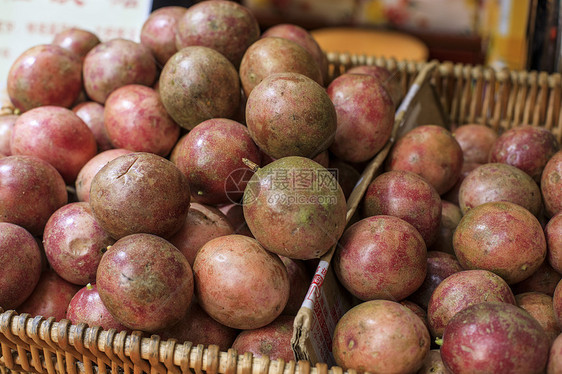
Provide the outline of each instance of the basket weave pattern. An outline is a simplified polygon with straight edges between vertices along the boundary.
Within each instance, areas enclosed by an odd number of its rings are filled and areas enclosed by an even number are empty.
[[[528,125],[544,127],[553,133],[559,142],[562,142],[562,106],[562,77],[561,73],[549,74],[545,72],[503,70],[498,72],[489,67],[465,65],[446,62],[438,65],[434,72],[432,84],[452,125],[475,124],[486,125],[500,132],[521,125]],[[357,65],[377,65],[401,74],[400,82],[405,90],[409,87],[424,64],[419,62],[399,61],[370,56],[328,53],[327,56],[331,66],[331,80]]]
[[[239,354],[234,348],[222,353],[216,345],[205,346],[186,342],[178,342],[174,339],[162,340],[157,336],[146,337],[139,332],[127,333],[87,326],[83,324],[73,325],[67,320],[57,322],[52,318],[35,317],[25,314],[18,315],[15,311],[5,311],[0,308],[0,374],[16,372],[88,374],[121,373],[194,373],[249,374],[255,373],[272,374],[343,374],[343,369],[322,364],[312,365],[306,361],[271,360],[267,357],[255,357],[250,353]],[[497,72],[486,67],[441,63],[433,70],[432,85],[452,126],[475,123],[492,127],[500,132],[522,124],[544,127],[553,133],[558,141],[562,143],[561,110],[562,92],[561,75],[532,72]],[[399,80],[404,92],[410,87],[424,64],[376,57],[329,53],[330,71],[330,80],[344,73],[352,67],[362,65],[377,65],[389,69]],[[349,370],[345,373],[355,374],[355,370]]]
[[[87,374],[120,373],[201,373],[248,374],[253,373],[286,374],[340,374],[344,371],[336,367],[329,370],[326,364],[319,364],[312,366],[307,361],[285,362],[281,359],[271,360],[267,357],[255,357],[250,353],[239,354],[233,348],[224,353],[215,345],[204,346],[186,342],[180,343],[173,339],[161,341],[157,334],[149,338],[143,337],[141,332],[117,332],[113,329],[105,331],[98,327],[89,327],[84,324],[73,325],[67,320],[55,322],[52,317],[46,319],[40,316],[32,317],[27,314],[18,315],[15,311],[10,310],[0,314],[0,373],[19,372]]]

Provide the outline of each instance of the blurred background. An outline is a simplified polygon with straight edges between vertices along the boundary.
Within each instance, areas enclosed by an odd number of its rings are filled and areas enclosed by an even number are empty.
[[[538,70],[551,72],[562,71],[560,23],[562,19],[559,0],[240,0],[239,2],[253,10],[264,29],[278,23],[290,22],[314,31],[319,42],[329,47],[330,51],[375,54],[380,53],[404,55],[408,56],[408,47],[412,57],[419,57],[422,49],[427,48],[426,58],[473,64],[484,64],[499,68]],[[187,1],[153,1],[153,9],[169,5],[186,5]],[[362,34],[345,34],[350,28],[370,31]],[[421,47],[411,41],[420,42]],[[402,41],[405,45],[395,44]]]
[[[254,12],[263,29],[278,23],[294,23],[311,30],[321,46],[329,52],[364,54],[413,60],[435,59],[470,64],[486,64],[498,69],[503,68],[562,72],[560,18],[560,0],[237,0]],[[26,49],[37,44],[50,42],[56,33],[69,26],[77,26],[94,32],[103,40],[122,37],[138,41],[142,25],[150,12],[161,7],[175,5],[190,7],[195,1],[183,0],[0,0],[0,76],[5,77],[12,62]]]

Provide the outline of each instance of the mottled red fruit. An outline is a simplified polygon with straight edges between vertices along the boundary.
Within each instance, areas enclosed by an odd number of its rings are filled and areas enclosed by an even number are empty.
[[[261,161],[261,155],[259,149],[252,139],[248,130],[245,126],[235,121],[224,118],[214,118],[202,122],[181,138],[175,146],[175,152],[174,163],[187,178],[191,192],[193,201],[203,204],[215,205],[236,202],[240,201],[247,183],[253,173],[243,162],[244,158],[249,160],[259,165]]]
[[[544,204],[546,216],[551,217],[562,211],[562,151],[559,151],[549,160],[544,168],[541,179],[540,186]]]
[[[80,323],[84,323],[91,327],[98,326],[105,330],[114,329],[118,331],[130,331],[129,329],[117,321],[109,312],[103,303],[99,295],[96,284],[88,284],[80,289],[71,299],[66,312],[66,317],[72,324],[76,325]]]
[[[461,220],[453,236],[453,245],[456,256],[463,268],[468,269],[483,269],[492,271],[500,276],[509,284],[517,283],[529,277],[539,267],[546,257],[546,239],[541,225],[535,216],[526,209],[516,204],[508,202],[490,202],[478,206],[468,211]]]
[[[42,267],[42,256],[40,248],[32,235],[22,227],[11,223],[4,222],[0,222],[0,262],[2,265],[2,270],[0,273],[0,306],[5,310],[13,309],[21,305],[34,290],[40,278]]]
[[[272,157],[277,159],[288,156],[299,156],[313,158],[330,147],[336,134],[337,116],[334,105],[323,87],[304,75],[292,72],[284,72],[267,75],[252,91],[248,98],[246,108],[246,121],[250,135],[263,152]]]
[[[362,74],[343,74],[332,81],[327,88],[327,92],[337,112],[337,127],[335,139],[329,150],[337,157],[347,162],[361,162],[369,160],[381,150],[390,138],[394,123],[395,108],[391,97],[383,83],[373,76]]]
[[[557,285],[553,294],[553,308],[557,322],[558,322],[558,327],[562,329],[562,281],[559,281]]]
[[[278,256],[267,251],[254,239],[240,235],[227,235],[210,240],[200,250],[196,257],[193,268],[195,278],[196,292],[199,304],[210,316],[222,324],[237,329],[253,329],[262,327],[272,322],[281,314],[288,300],[290,286],[287,271],[284,264]]]
[[[82,89],[78,97],[71,107],[70,108],[81,103],[89,101],[89,99],[84,89]]]
[[[446,367],[443,362],[441,356],[439,349],[431,349],[427,355],[423,365],[416,374],[452,374]]]
[[[538,269],[528,278],[510,286],[515,294],[527,292],[539,292],[547,294],[551,296],[553,295],[557,284],[562,279],[562,275],[555,270],[549,265],[548,261],[544,261]]]
[[[185,222],[178,232],[172,236],[169,240],[187,259],[192,267],[196,256],[199,250],[205,243],[214,238],[235,233],[233,228],[223,213],[216,207],[195,203],[191,203]]]
[[[487,270],[465,270],[452,274],[441,281],[432,294],[429,301],[427,311],[430,330],[434,337],[440,337],[453,316],[462,310],[471,305],[487,301],[501,302],[513,304],[516,304],[515,298],[509,286],[501,277]]]
[[[508,374],[515,373],[542,373],[546,366],[549,350],[549,339],[538,322],[524,310],[514,305],[502,303],[484,302],[469,307],[458,313],[451,321],[445,330],[443,338],[443,343],[440,350],[442,359],[447,368],[457,374],[472,373]]]
[[[240,80],[245,94],[248,97],[255,87],[263,80],[271,74],[287,72],[296,73],[303,75],[313,80],[321,86],[323,86],[323,79],[321,70],[314,58],[305,48],[293,41],[285,38],[277,37],[265,37],[258,40],[248,47],[241,60],[239,71]]]
[[[358,170],[349,163],[343,161],[336,158],[331,158],[328,168],[334,173],[336,174],[338,182],[342,188],[342,189],[347,200],[360,179],[361,175]]]
[[[542,201],[540,189],[536,182],[526,173],[520,169],[510,165],[501,163],[487,163],[477,167],[466,176],[460,186],[459,193],[459,206],[464,215],[469,210],[484,203],[496,201],[508,201],[520,205],[528,210],[534,215],[538,217],[541,212],[542,206]]]
[[[227,219],[233,228],[235,234],[245,235],[253,238],[253,235],[250,230],[246,222],[244,217],[243,208],[242,204],[236,203],[231,203],[229,204],[221,205],[218,207],[220,211],[224,213]]]
[[[64,280],[79,285],[84,285],[95,282],[97,267],[106,249],[115,242],[110,236],[98,223],[94,217],[90,205],[86,202],[77,202],[67,204],[53,213],[46,224],[43,239],[44,250],[50,265]]]
[[[427,257],[426,247],[420,234],[413,226],[398,217],[383,215],[378,215],[362,219],[347,229],[340,240],[335,252],[333,264],[336,275],[344,287],[352,294],[362,300],[384,299],[393,300],[402,300],[418,289],[423,282],[426,275]]]
[[[7,90],[10,100],[16,108],[23,112],[41,106],[51,105],[65,107],[70,107],[78,97],[82,88],[82,62],[79,56],[57,45],[36,45],[23,52],[13,63],[10,68],[7,79]]]
[[[463,150],[448,129],[435,125],[422,125],[411,130],[395,142],[387,158],[386,170],[405,170],[414,172],[425,178],[429,183],[433,185],[440,195],[446,192],[454,186],[461,174],[463,162]]]
[[[370,183],[363,199],[363,215],[367,217],[377,215],[391,215],[402,219],[414,226],[420,233],[427,247],[433,244],[437,238],[440,228],[442,213],[442,204],[441,199],[435,188],[423,178],[414,172],[399,170],[394,170],[379,175]]]
[[[559,335],[561,331],[558,325],[555,313],[553,307],[553,297],[543,293],[537,292],[528,292],[515,295],[516,301],[518,306],[524,309],[541,324],[545,332],[549,336],[551,344],[555,338]]]
[[[164,157],[168,155],[179,138],[180,132],[180,126],[176,124],[166,110],[160,99],[159,94],[152,88],[136,84],[121,86],[111,93],[105,102],[104,123],[107,135],[114,147],[127,149],[138,152],[150,152]]]
[[[103,104],[109,94],[119,87],[129,84],[140,84],[148,86],[152,86],[156,78],[157,70],[155,59],[148,48],[140,43],[130,40],[120,38],[116,38],[100,43],[90,50],[84,59],[83,68],[83,73],[84,87],[89,98],[99,103]]]
[[[320,68],[324,82],[328,82],[329,67],[329,63],[326,55],[320,46],[308,30],[295,24],[282,23],[274,25],[265,30],[260,37],[279,37],[291,40],[302,46],[304,48],[310,53]]]
[[[327,168],[329,167],[330,159],[330,154],[328,150],[326,150],[320,153],[315,157],[312,159],[321,165]]]
[[[291,345],[291,340],[293,332],[293,328],[294,316],[288,315],[281,315],[271,323],[263,327],[257,329],[247,330],[240,332],[233,343],[232,348],[237,350],[239,354],[250,352],[255,357],[267,356],[272,360],[282,359],[284,362],[295,361],[294,354]]]
[[[72,298],[81,287],[71,283],[63,279],[54,270],[47,270],[42,272],[39,281],[30,296],[16,309],[18,313],[27,313],[33,316],[54,317],[56,321],[66,318],[67,308]]]
[[[428,250],[427,254],[428,258],[433,258],[433,257],[437,258],[441,258],[456,259],[455,255],[445,252],[434,250]]]
[[[562,372],[562,334],[555,339],[550,348],[549,356],[547,365],[547,369],[546,374],[557,374]]]
[[[92,131],[76,114],[69,109],[55,106],[42,106],[28,111],[19,116],[13,128],[11,142],[11,150],[13,155],[25,155],[38,157],[48,162],[57,169],[68,185],[73,183],[84,164],[97,154],[97,143]]]
[[[282,313],[282,314],[295,316],[298,312],[308,291],[312,278],[308,272],[305,262],[301,260],[295,260],[281,255],[280,257],[286,267],[290,283],[290,292],[288,301]]]
[[[190,7],[177,22],[177,29],[175,37],[176,46],[178,50],[190,46],[202,46],[211,48],[221,53],[237,68],[247,48],[255,42],[260,36],[260,27],[255,16],[247,7],[232,1],[211,0],[199,3]]]
[[[178,21],[188,8],[181,6],[164,6],[153,11],[144,22],[141,29],[140,38],[140,43],[149,48],[159,64],[163,66],[173,54],[177,52],[176,41],[176,30]]]
[[[149,233],[167,238],[176,233],[184,223],[188,213],[190,198],[189,184],[186,178],[174,164],[165,158],[151,153],[133,152],[116,158],[109,162],[99,170],[92,180],[90,191],[90,202],[95,218],[106,231],[116,239],[135,233]]]
[[[449,276],[464,270],[454,257],[442,256],[434,256],[435,252],[430,251],[431,253],[428,252],[426,277],[420,287],[412,294],[408,298],[421,306],[425,309],[427,309],[429,304],[430,298],[434,291],[441,282]]]
[[[545,228],[545,235],[547,242],[547,259],[549,264],[558,272],[562,272],[562,212],[560,212],[550,219],[547,224]]]
[[[171,243],[157,236],[149,234],[133,234],[120,239],[104,254],[98,268],[96,280],[99,294],[104,304],[112,315],[121,323],[130,329],[154,332],[171,326],[179,322],[188,310],[193,296],[194,282],[192,270],[187,260]]]
[[[460,187],[464,179],[471,171],[483,164],[475,163],[463,162],[463,166],[461,172],[461,174],[456,182],[451,189],[450,189],[445,193],[441,195],[442,199],[449,201],[459,206],[459,195]]]
[[[409,300],[403,300],[399,303],[406,307],[415,313],[423,322],[429,330],[429,326],[427,320],[427,314],[425,309],[416,303]]]
[[[221,351],[228,351],[231,347],[239,331],[230,327],[224,325],[211,318],[199,305],[196,301],[193,301],[186,315],[176,324],[164,330],[158,331],[157,334],[164,340],[171,339],[175,339],[179,342],[189,341],[205,345],[217,345]]]
[[[490,150],[498,137],[497,131],[489,127],[477,124],[465,124],[454,129],[452,133],[462,149],[465,163],[478,163],[483,164],[487,163]]]
[[[333,334],[332,350],[337,365],[346,370],[353,369],[359,372],[384,373],[414,373],[422,366],[431,344],[429,333],[421,319],[413,312],[406,307],[394,301],[380,300],[374,300],[357,305],[344,314],[337,324]]]
[[[11,138],[12,130],[17,119],[18,115],[13,114],[11,115],[0,115],[0,152],[5,156],[10,156],[11,154],[10,144]]]
[[[173,55],[162,69],[159,80],[159,92],[163,103],[170,116],[183,128],[190,130],[203,121],[214,118],[231,118],[238,113],[241,97],[240,82],[237,71],[230,61],[217,51],[207,47],[198,46],[184,47]]]
[[[86,55],[90,50],[101,42],[97,35],[87,30],[75,27],[71,27],[63,30],[55,34],[51,43],[51,44],[60,46],[76,54],[82,59],[84,59]]]
[[[488,162],[496,163],[494,162],[505,163],[514,166],[529,174],[538,184],[541,180],[541,175],[548,160],[561,148],[553,133],[545,128],[527,125],[523,125],[508,130],[499,136],[490,150]]]
[[[321,165],[327,168],[329,167],[330,158],[330,154],[328,150],[326,150],[313,157],[312,159]],[[276,160],[276,159],[268,155],[262,151],[260,149],[260,151],[262,155],[262,160],[261,165],[262,167]]]
[[[453,242],[452,241],[454,232],[462,217],[462,213],[459,207],[453,203],[442,199],[442,210],[440,226],[436,239],[432,245],[427,250],[439,251],[447,253],[454,254]]]
[[[100,152],[114,148],[110,140],[107,135],[104,124],[104,106],[94,101],[85,101],[87,102],[82,102],[73,107],[72,110],[90,129],[94,135],[98,148],[98,152]]]
[[[97,172],[110,161],[118,157],[133,152],[129,150],[117,148],[118,149],[110,149],[99,153],[88,161],[80,170],[75,181],[75,185],[77,197],[79,201],[89,202],[91,182]]]
[[[353,74],[365,74],[370,75],[382,82],[382,83],[387,89],[396,108],[400,102],[405,92],[402,86],[400,78],[400,74],[394,71],[392,72],[384,67],[373,65],[359,65],[347,70],[346,73]]]
[[[34,235],[41,236],[47,221],[53,212],[68,202],[68,196],[65,183],[59,172],[47,162],[34,156],[9,156],[0,159],[0,221],[13,223],[24,228]]]
[[[259,169],[251,178],[244,193],[244,215],[249,228],[257,240],[268,250],[281,255],[296,259],[307,259],[318,258],[328,251],[338,240],[346,227],[346,201],[340,186],[334,176],[325,168],[308,158],[294,156],[281,158]]]

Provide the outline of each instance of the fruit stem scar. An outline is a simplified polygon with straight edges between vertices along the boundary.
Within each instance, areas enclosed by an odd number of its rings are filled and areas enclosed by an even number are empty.
[[[254,172],[256,172],[259,170],[259,166],[255,163],[246,158],[242,158],[242,162],[249,168]]]

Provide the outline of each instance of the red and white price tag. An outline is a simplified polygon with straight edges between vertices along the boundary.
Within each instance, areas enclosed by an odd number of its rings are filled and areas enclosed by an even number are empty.
[[[124,38],[140,42],[140,31],[144,22],[150,13],[152,0],[0,0],[0,93],[5,84],[10,67],[17,57],[29,48],[39,44],[46,44],[52,42],[55,34],[69,27],[78,27],[93,32],[103,41],[115,38]]]

